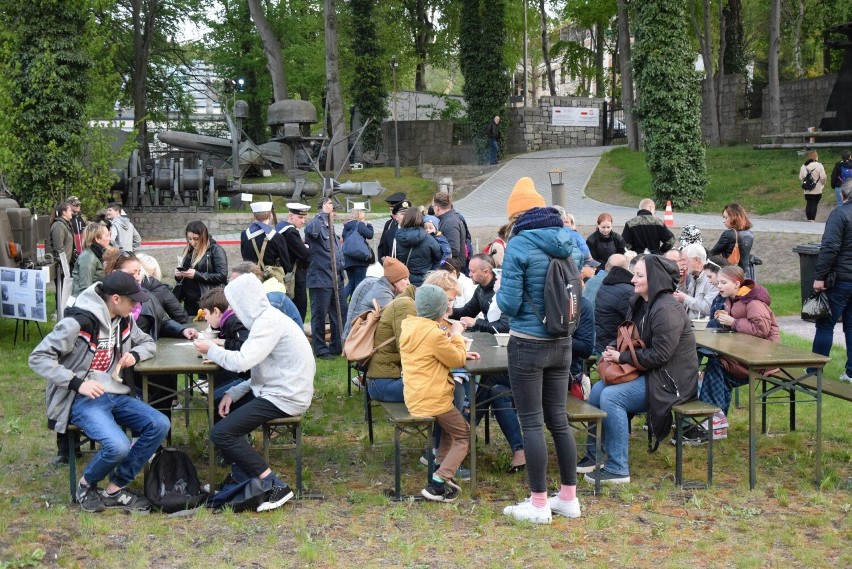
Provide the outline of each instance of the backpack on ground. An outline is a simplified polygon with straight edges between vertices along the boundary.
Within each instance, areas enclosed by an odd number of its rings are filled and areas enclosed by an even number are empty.
[[[814,189],[817,185],[817,179],[815,179],[813,175],[813,171],[806,168],[806,175],[802,182],[801,188],[805,191],[810,191]]]
[[[580,296],[582,292],[581,276],[576,264],[571,257],[566,258],[551,258],[546,277],[543,294],[545,314],[541,314],[530,297],[528,292],[524,290],[524,297],[537,317],[544,325],[548,333],[554,337],[570,337],[576,330],[579,322],[580,310]]]
[[[188,455],[182,451],[172,448],[164,448],[157,452],[145,477],[145,496],[151,504],[152,508],[167,513],[171,513],[195,508],[205,503],[209,495],[202,490],[196,469]]]
[[[374,339],[383,308],[379,306],[378,301],[373,299],[373,309],[362,313],[353,319],[349,334],[344,342],[343,353],[347,360],[354,363],[356,368],[360,371],[366,371],[371,357],[380,349],[396,339],[392,336],[377,346],[374,346]]]

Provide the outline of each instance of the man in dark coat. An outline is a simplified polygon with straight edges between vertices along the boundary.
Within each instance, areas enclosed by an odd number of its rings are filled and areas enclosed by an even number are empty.
[[[305,244],[299,231],[305,226],[310,205],[295,202],[285,204],[288,209],[287,220],[277,223],[275,230],[285,241],[292,268],[295,272],[295,289],[292,295],[293,302],[297,308],[302,320],[305,320],[307,312],[307,287],[306,283],[307,273],[307,268],[310,262],[310,251]]]
[[[595,351],[601,354],[608,345],[615,345],[617,327],[626,320],[630,299],[633,294],[632,274],[628,269],[629,263],[624,255],[614,254],[607,262],[607,273],[597,293],[595,303],[595,322],[596,334]]]
[[[489,148],[489,163],[493,165],[497,164],[498,160],[500,133],[499,125],[500,121],[500,116],[495,116],[493,120],[489,124],[486,130]]]
[[[83,238],[85,227],[87,223],[81,212],[81,200],[76,196],[69,196],[67,202],[71,207],[73,214],[70,222],[74,239],[74,243],[75,249],[78,255],[82,254],[83,248]]]
[[[508,332],[508,316],[502,314],[499,321],[489,322],[485,317],[477,319],[478,314],[487,315],[490,306],[495,293],[494,288],[497,281],[494,271],[494,261],[490,255],[480,253],[472,257],[470,261],[470,277],[477,286],[471,299],[462,307],[453,309],[451,318],[460,320],[465,329],[471,331],[493,333],[495,327],[501,332]]]
[[[457,267],[461,267],[463,269],[467,267],[467,258],[465,250],[465,243],[467,236],[466,225],[458,212],[453,207],[452,199],[449,193],[445,192],[438,192],[433,198],[432,204],[435,216],[440,220],[440,225],[439,230],[446,238],[449,243],[452,254],[452,259]]]
[[[385,256],[392,256],[395,234],[406,210],[410,207],[410,203],[403,192],[397,192],[386,198],[385,201],[389,205],[391,216],[386,222],[383,228],[381,238],[378,247],[378,262],[382,264]]]
[[[640,202],[637,215],[626,222],[622,235],[627,247],[639,254],[647,252],[658,255],[666,252],[674,246],[675,238],[672,232],[664,225],[662,221],[655,217],[655,204],[653,200],[646,198]]]

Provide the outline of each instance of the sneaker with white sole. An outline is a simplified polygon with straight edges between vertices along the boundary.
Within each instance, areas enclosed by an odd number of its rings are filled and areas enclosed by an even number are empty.
[[[78,483],[75,494],[75,498],[83,511],[92,513],[97,512],[101,512],[105,510],[105,506],[100,496],[100,492],[97,486],[93,485],[83,485]]]
[[[593,472],[595,469],[595,460],[587,455],[577,464],[576,471],[578,473],[584,473]],[[605,464],[601,464],[600,467],[603,468]]]
[[[697,424],[693,424],[683,430],[682,437],[682,444],[685,446],[699,446],[707,443],[708,441],[706,429],[702,426]],[[669,440],[671,444],[676,446],[677,442],[676,437],[673,437]]]
[[[120,509],[138,511],[146,511],[150,510],[150,504],[147,499],[126,488],[123,488],[114,494],[108,494],[105,489],[100,493],[100,497],[105,507],[109,509]]]
[[[458,497],[460,489],[452,480],[447,480],[442,484],[433,480],[421,491],[421,495],[428,500],[440,502],[449,502],[453,501]]]
[[[611,473],[605,470],[601,470],[596,473],[594,472],[584,474],[584,479],[588,482],[594,484],[598,479],[603,484],[621,484],[630,483],[631,480],[629,475],[619,475]]]
[[[845,372],[837,379],[842,382],[848,383],[852,383],[852,377]]]
[[[581,516],[581,510],[579,500],[575,497],[573,500],[565,501],[559,498],[558,493],[548,499],[548,502],[552,513],[561,515],[570,518],[577,518]]]
[[[527,521],[538,524],[550,524],[552,521],[552,515],[551,508],[549,503],[542,507],[537,507],[533,505],[530,499],[528,499],[515,505],[504,507],[503,514],[520,521]]]
[[[282,485],[275,485],[263,501],[257,508],[256,512],[261,512],[275,509],[280,507],[295,496],[290,488],[285,484]]]

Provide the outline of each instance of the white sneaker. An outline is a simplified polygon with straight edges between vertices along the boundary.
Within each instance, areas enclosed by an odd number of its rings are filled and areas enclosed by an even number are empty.
[[[852,378],[848,374],[844,372],[838,379],[839,379],[839,381],[848,383],[852,383]]]
[[[713,427],[714,431],[722,429],[727,429],[729,426],[729,422],[724,412],[719,411],[713,415]],[[708,430],[708,421],[706,420],[701,423],[701,426],[705,431]]]
[[[570,518],[577,518],[581,516],[581,511],[579,501],[576,497],[573,500],[565,501],[559,498],[558,493],[548,499],[548,502],[552,513],[561,515]]]
[[[550,524],[552,521],[552,515],[549,503],[543,507],[535,507],[529,498],[528,499],[516,505],[504,507],[503,514],[513,518],[517,520],[540,524]]]

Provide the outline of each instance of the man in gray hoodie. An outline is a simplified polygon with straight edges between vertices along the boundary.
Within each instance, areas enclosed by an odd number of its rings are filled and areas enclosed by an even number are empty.
[[[239,319],[249,330],[249,334],[239,351],[227,350],[208,340],[197,340],[195,344],[197,349],[224,369],[237,372],[251,371],[251,378],[229,389],[220,402],[218,412],[223,418],[212,430],[211,439],[227,463],[232,464],[232,476],[237,483],[255,477],[266,492],[257,512],[278,508],[294,496],[288,485],[278,479],[263,458],[246,440],[246,435],[273,418],[303,415],[310,405],[314,389],[313,384],[316,368],[310,347],[303,330],[291,319],[269,304],[260,281],[252,274],[243,274],[230,282],[225,288],[225,297]]]
[[[110,223],[111,241],[120,249],[127,252],[132,252],[140,246],[141,242],[141,237],[131,222],[123,213],[121,204],[117,203],[112,203],[107,206],[106,212],[106,216]]]
[[[29,363],[32,370],[47,380],[46,394],[48,425],[58,433],[64,433],[70,423],[79,427],[92,439],[100,443],[101,448],[83,472],[75,496],[84,511],[98,512],[108,508],[131,510],[148,510],[148,500],[126,488],[167,436],[171,424],[166,416],[135,397],[130,387],[123,382],[121,371],[153,356],[156,350],[154,340],[138,328],[130,315],[135,306],[149,298],[147,291],[141,289],[132,275],[116,270],[78,295],[74,308],[66,309],[65,316],[31,353]],[[108,476],[111,480],[105,490],[99,492],[96,484]],[[137,439],[132,445],[122,428],[128,428]]]

